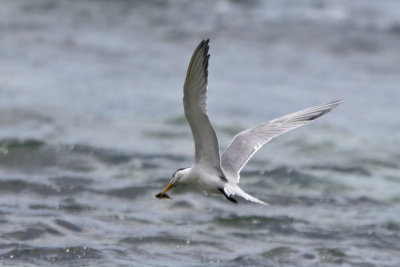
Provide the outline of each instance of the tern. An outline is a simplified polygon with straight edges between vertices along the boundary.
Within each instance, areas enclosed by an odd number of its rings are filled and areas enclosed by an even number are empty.
[[[252,196],[245,192],[238,186],[241,170],[255,153],[265,144],[274,138],[286,132],[306,124],[327,113],[343,102],[339,100],[302,110],[270,121],[264,122],[241,132],[235,136],[230,144],[221,156],[217,136],[207,114],[207,95],[209,52],[209,39],[200,42],[193,54],[189,64],[183,88],[184,96],[183,100],[184,112],[191,129],[195,145],[195,154],[194,163],[191,167],[179,169],[173,174],[172,178],[163,191],[155,196],[159,198],[171,198],[165,193],[179,184],[190,184],[201,188],[207,192],[214,194],[221,194],[231,201],[237,203],[234,196],[238,196],[252,202],[267,205],[269,204]]]

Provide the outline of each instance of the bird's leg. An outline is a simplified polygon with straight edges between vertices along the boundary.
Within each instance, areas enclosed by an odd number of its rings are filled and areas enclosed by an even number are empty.
[[[237,200],[230,196],[228,196],[223,188],[219,188],[218,190],[229,200],[234,203],[237,204]]]

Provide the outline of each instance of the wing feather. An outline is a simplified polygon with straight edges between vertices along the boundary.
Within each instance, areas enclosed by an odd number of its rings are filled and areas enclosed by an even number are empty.
[[[339,100],[313,107],[290,114],[267,122],[262,123],[252,128],[241,132],[235,136],[231,143],[222,155],[221,160],[221,166],[227,178],[236,183],[238,183],[240,178],[240,172],[252,156],[265,144],[275,137],[306,124],[319,117],[327,113],[343,102]]]
[[[214,129],[207,115],[207,93],[208,71],[208,63],[210,55],[208,54],[209,46],[209,40],[203,40],[194,51],[188,68],[184,85],[184,97],[183,102],[185,115],[190,126],[194,140],[195,146],[195,163],[212,167],[222,173],[220,165],[220,156],[218,140]]]

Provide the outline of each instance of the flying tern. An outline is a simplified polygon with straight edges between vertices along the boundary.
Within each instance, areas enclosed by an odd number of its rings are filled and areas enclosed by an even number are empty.
[[[241,171],[251,157],[265,144],[274,138],[286,132],[306,124],[327,113],[339,105],[343,101],[339,100],[302,110],[270,121],[264,122],[241,132],[236,135],[226,150],[220,156],[220,151],[217,136],[207,114],[207,93],[209,52],[209,39],[200,42],[193,54],[189,64],[183,88],[184,96],[183,100],[184,112],[191,129],[195,145],[195,155],[194,164],[190,167],[177,170],[168,184],[156,198],[170,198],[165,192],[180,184],[192,184],[210,193],[223,195],[232,202],[238,203],[234,196],[238,196],[250,201],[265,205],[269,204],[252,196],[242,190],[238,185]]]

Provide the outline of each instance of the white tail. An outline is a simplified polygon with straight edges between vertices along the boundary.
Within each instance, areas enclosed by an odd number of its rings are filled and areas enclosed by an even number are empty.
[[[249,201],[264,205],[269,206],[269,204],[254,197],[250,195],[245,192],[236,184],[231,184],[227,183],[225,189],[224,189],[228,194],[228,192],[241,197]]]

